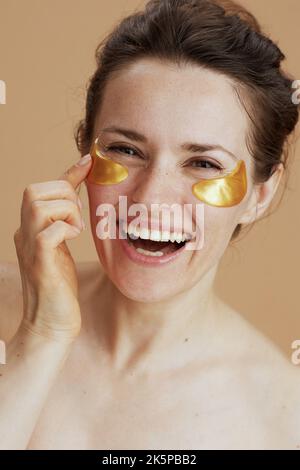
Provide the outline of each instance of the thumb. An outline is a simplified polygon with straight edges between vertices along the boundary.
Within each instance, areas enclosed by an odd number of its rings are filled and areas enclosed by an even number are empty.
[[[85,179],[91,167],[92,159],[90,154],[88,154],[80,158],[78,162],[65,171],[59,179],[69,181],[75,190],[79,184]]]

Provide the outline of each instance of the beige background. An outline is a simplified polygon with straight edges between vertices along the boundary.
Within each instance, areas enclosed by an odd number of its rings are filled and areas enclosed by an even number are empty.
[[[24,187],[32,182],[44,181],[58,177],[78,156],[73,138],[73,130],[76,123],[83,115],[85,100],[85,87],[88,79],[94,70],[94,51],[99,41],[122,16],[130,13],[145,2],[134,0],[33,0],[0,0],[0,79],[7,83],[7,103],[0,107],[1,198],[0,202],[1,228],[0,260],[16,261],[13,234],[19,223],[20,203]],[[298,203],[300,199],[300,142],[293,152],[288,188],[279,207],[273,215],[261,222],[243,239],[228,249],[222,261],[217,280],[217,291],[250,321],[271,338],[287,355],[291,355],[291,342],[295,339],[300,339],[299,285],[300,273],[300,256],[299,243],[300,215]],[[285,68],[300,80],[299,45],[300,0],[241,0],[257,17],[263,27],[279,45],[287,57]],[[90,231],[86,231],[79,239],[70,243],[74,258],[79,261],[97,259]],[[82,187],[85,220],[88,220],[87,198]]]

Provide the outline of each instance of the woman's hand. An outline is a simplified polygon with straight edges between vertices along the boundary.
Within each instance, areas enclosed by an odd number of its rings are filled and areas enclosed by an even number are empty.
[[[22,326],[28,330],[41,336],[53,339],[72,340],[79,334],[81,323],[81,317],[78,299],[78,284],[75,263],[66,244],[66,240],[76,238],[84,227],[83,220],[81,216],[81,203],[75,190],[86,177],[91,167],[91,157],[87,155],[65,172],[59,180],[30,184],[24,191],[21,212],[21,225],[14,234],[14,238],[22,281],[23,297],[23,317]]]

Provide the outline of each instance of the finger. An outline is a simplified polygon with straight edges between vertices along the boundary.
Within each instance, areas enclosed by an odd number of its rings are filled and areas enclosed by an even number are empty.
[[[79,160],[76,164],[71,166],[69,169],[64,172],[60,179],[63,180],[67,181],[71,184],[74,189],[76,189],[81,182],[85,179],[91,167],[92,159],[89,153]]]
[[[55,180],[38,183],[33,183],[26,187],[23,193],[23,206],[29,205],[35,200],[67,199],[73,200],[76,203],[78,199],[78,196],[71,184],[65,180]]]
[[[78,228],[65,222],[61,220],[57,220],[42,231],[37,234],[36,239],[36,245],[38,250],[41,249],[44,253],[50,248],[55,248],[61,243],[66,240],[72,239],[78,236],[80,232]]]
[[[80,231],[84,229],[84,225],[80,210],[77,204],[69,200],[54,200],[48,201],[36,200],[32,202],[30,209],[30,214],[22,222],[23,229],[32,238],[38,233],[57,220],[62,220],[77,227]]]
[[[23,199],[21,207],[21,225],[26,227],[28,220],[31,220],[31,215],[33,208],[32,204],[36,201],[48,201],[53,200],[57,201],[59,198],[61,201],[66,200],[78,204],[79,210],[81,214],[82,206],[79,197],[76,192],[72,186],[68,181],[62,180],[55,180],[39,183],[33,183],[26,187],[23,193]]]

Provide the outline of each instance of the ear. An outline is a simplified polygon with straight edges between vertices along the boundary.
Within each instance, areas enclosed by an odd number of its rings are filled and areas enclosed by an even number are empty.
[[[284,172],[284,167],[281,162],[273,167],[273,171],[271,175],[267,181],[262,183],[258,183],[253,186],[252,193],[250,198],[246,209],[239,220],[238,224],[247,224],[252,223],[256,220],[260,219],[270,205],[275,195]]]

